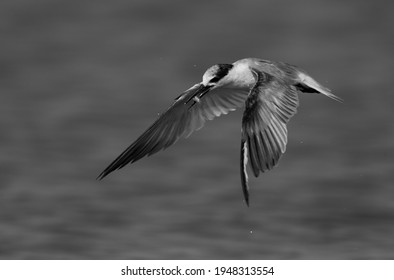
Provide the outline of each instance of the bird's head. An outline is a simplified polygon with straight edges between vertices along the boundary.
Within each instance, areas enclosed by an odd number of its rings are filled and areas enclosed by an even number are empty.
[[[205,86],[211,86],[209,87],[218,86],[222,82],[224,77],[228,75],[229,71],[233,68],[233,64],[216,64],[207,69],[203,76],[202,80],[202,84]]]
[[[191,93],[189,97],[186,101],[187,104],[192,100],[194,100],[193,105],[197,102],[199,102],[199,99],[203,97],[207,93],[213,89],[219,87],[223,85],[223,78],[228,75],[229,71],[233,68],[233,64],[217,64],[207,69],[203,76],[201,83],[197,84],[187,91]]]
[[[202,85],[212,88],[219,87],[231,88],[244,89],[248,89],[252,87],[255,83],[255,79],[253,75],[249,65],[249,61],[245,60],[241,60],[231,64],[217,64],[207,69],[203,76]]]
[[[199,103],[199,99],[203,97],[207,93],[214,89],[219,88],[242,90],[249,89],[254,83],[254,78],[250,69],[246,63],[236,63],[232,64],[218,64],[214,65],[207,69],[202,78],[202,82],[193,86],[190,90],[194,91],[186,101],[187,104],[192,99]]]

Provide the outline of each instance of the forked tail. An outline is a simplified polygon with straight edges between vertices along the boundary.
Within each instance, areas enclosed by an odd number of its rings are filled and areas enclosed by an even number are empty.
[[[302,72],[301,71],[298,75],[299,79],[299,84],[297,84],[297,86],[302,92],[319,93],[320,93],[334,100],[339,102],[343,102],[343,99],[331,93],[330,89],[327,88],[323,86],[313,79],[313,78],[306,74]]]

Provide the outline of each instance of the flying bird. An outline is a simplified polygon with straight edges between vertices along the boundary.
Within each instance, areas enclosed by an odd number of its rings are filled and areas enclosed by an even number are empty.
[[[179,138],[188,137],[193,131],[201,129],[206,121],[244,106],[244,111],[242,119],[240,167],[241,171],[241,181],[245,202],[249,207],[249,192],[247,166],[249,160],[254,176],[258,177],[260,173],[271,169],[276,165],[286,149],[287,139],[287,123],[296,112],[299,104],[298,93],[313,93],[322,94],[337,101],[342,101],[342,99],[331,93],[329,89],[322,86],[303,70],[287,63],[269,61],[256,58],[245,58],[230,64],[217,64],[207,69],[202,78],[202,82],[196,84],[178,96],[170,107],[140,136],[109,165],[97,178],[101,180],[110,173],[138,160],[144,157],[149,156],[174,144]]]

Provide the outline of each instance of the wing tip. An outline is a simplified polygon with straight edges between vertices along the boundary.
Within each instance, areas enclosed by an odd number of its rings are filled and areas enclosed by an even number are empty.
[[[249,199],[249,195],[245,196],[245,202],[248,208],[249,207],[250,207]]]
[[[111,171],[106,169],[100,173],[96,178],[96,180],[100,181],[105,178],[108,174],[109,174],[114,170],[111,170]]]
[[[246,180],[242,180],[242,188],[243,192],[244,200],[248,208],[250,206],[249,193],[249,188],[247,178]]]
[[[123,167],[124,167],[125,164],[119,164],[117,160],[116,160],[112,163],[99,174],[96,178],[96,180],[100,180],[99,181],[103,179],[108,175],[114,171],[119,169]]]
[[[246,167],[247,169],[248,157],[247,155],[248,151],[247,143],[243,138],[241,141],[241,159],[240,163],[241,171],[241,179],[242,189],[244,197],[244,201],[249,208],[249,194],[248,177]]]

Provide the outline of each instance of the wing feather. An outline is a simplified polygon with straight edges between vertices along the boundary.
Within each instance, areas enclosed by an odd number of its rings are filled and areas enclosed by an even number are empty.
[[[296,89],[271,75],[252,68],[256,81],[254,86],[251,90],[245,102],[245,109],[242,120],[241,160],[241,170],[242,186],[246,201],[248,201],[248,190],[247,173],[245,176],[247,161],[246,152],[250,161],[250,165],[253,172],[256,177],[262,172],[272,169],[278,162],[280,158],[286,149],[287,139],[287,131],[286,124],[296,112],[299,103]]]
[[[246,203],[249,207],[249,195],[248,176],[247,171],[248,155],[248,151],[247,144],[244,138],[241,141],[241,159],[240,163],[241,171],[241,182],[243,193],[245,200]]]
[[[135,162],[143,157],[152,155],[157,152],[168,147],[176,142],[182,137],[187,137],[194,131],[202,128],[206,120],[211,120],[216,117],[234,110],[239,107],[242,107],[249,92],[237,90],[239,91],[220,89],[212,89],[197,102],[192,105],[193,101],[192,99],[197,90],[201,88],[202,84],[197,84],[192,87],[176,98],[174,103],[162,114],[158,118],[146,131],[111,163],[97,178],[102,179],[110,173],[125,166],[129,163]],[[188,104],[186,100],[192,100]]]

